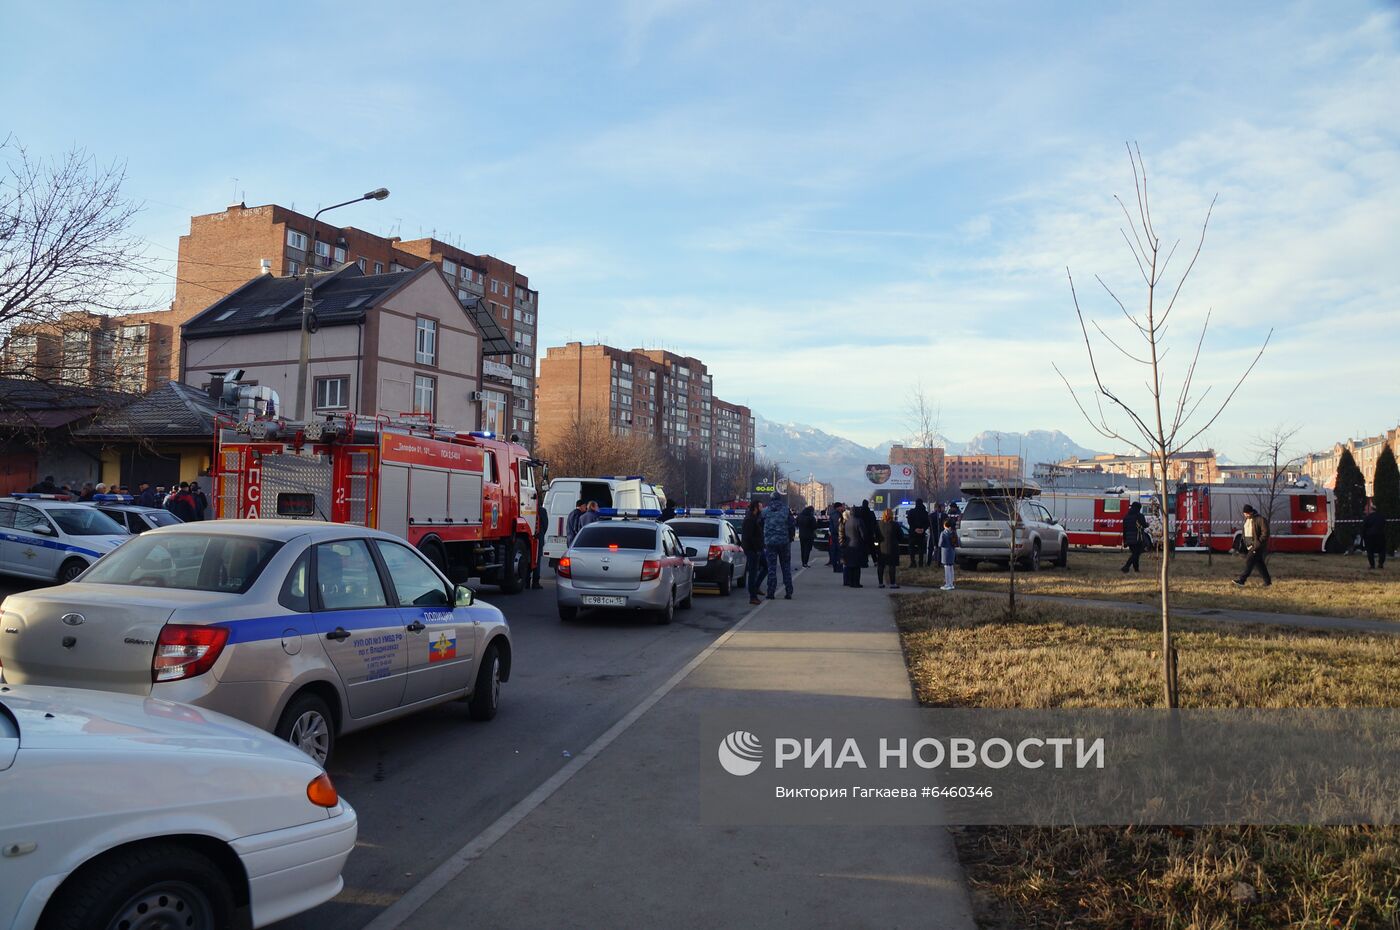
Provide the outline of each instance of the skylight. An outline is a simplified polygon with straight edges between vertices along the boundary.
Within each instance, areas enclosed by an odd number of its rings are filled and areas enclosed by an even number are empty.
[[[226,310],[221,313],[215,318],[215,322],[221,322],[227,320],[237,312],[239,308],[235,307]]]

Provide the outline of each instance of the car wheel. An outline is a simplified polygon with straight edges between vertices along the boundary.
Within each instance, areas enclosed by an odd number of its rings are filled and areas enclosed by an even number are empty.
[[[525,588],[529,575],[528,548],[521,545],[519,538],[513,537],[506,542],[505,563],[501,569],[500,587],[504,593],[513,594],[518,593]]]
[[[966,571],[975,571],[979,561],[968,558],[960,558],[956,560],[958,567]]]
[[[493,719],[496,715],[499,704],[501,662],[497,646],[493,643],[487,649],[482,658],[473,692],[469,704],[469,714],[473,720],[484,721]]]
[[[57,575],[57,583],[64,584],[71,582],[89,566],[82,559],[72,558],[65,561],[61,566]]]
[[[732,567],[721,576],[718,583],[720,596],[728,596],[731,592],[733,588],[733,570]]]
[[[286,707],[274,732],[278,736],[300,749],[323,767],[327,765],[333,751],[335,739],[334,720],[329,707],[323,699],[314,693],[306,692],[296,696]]]
[[[663,625],[672,623],[674,616],[676,604],[675,590],[673,588],[670,593],[666,606],[656,612],[655,619],[657,623]]]
[[[158,843],[125,850],[121,855],[101,859],[78,870],[43,915],[43,926],[55,930],[84,930],[91,927],[121,927],[142,928],[177,927],[204,930],[231,930],[235,925],[236,906],[229,878],[208,858],[194,850],[174,843]]]
[[[560,620],[563,622],[571,622],[577,619],[579,609],[576,607],[560,605],[558,609]]]
[[[1038,539],[1033,543],[1030,555],[1027,561],[1027,569],[1031,572],[1036,572],[1041,570],[1041,547]]]
[[[1061,541],[1060,553],[1055,565],[1060,568],[1067,568],[1069,551],[1069,544],[1067,538]]]

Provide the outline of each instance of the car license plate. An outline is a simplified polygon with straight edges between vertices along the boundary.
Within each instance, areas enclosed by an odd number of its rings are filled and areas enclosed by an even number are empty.
[[[973,535],[979,538],[993,538],[1000,535],[999,531],[995,530],[978,530],[973,533]]]
[[[626,598],[621,596],[583,596],[582,601],[585,606],[618,607],[625,607],[627,602]]]

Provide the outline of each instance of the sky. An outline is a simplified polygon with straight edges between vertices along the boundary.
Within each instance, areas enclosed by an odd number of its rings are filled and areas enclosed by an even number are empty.
[[[1296,427],[1299,451],[1397,426],[1400,416],[1400,9],[1395,3],[1040,3],[600,2],[394,6],[310,1],[298,4],[6,3],[0,42],[1,133],[43,157],[76,147],[127,166],[127,194],[144,205],[135,228],[166,272],[151,302],[169,302],[177,241],[193,216],[242,200],[313,210],[383,184],[392,197],[339,210],[338,221],[382,234],[430,235],[514,262],[540,292],[540,345],[579,340],[670,349],[705,361],[720,396],[774,420],[804,422],[867,444],[910,434],[909,401],[918,390],[937,408],[940,433],[963,440],[982,430],[1060,429],[1091,449],[1124,449],[1086,423],[1057,368],[1080,391],[1093,387],[1067,274],[1072,274],[1106,384],[1137,410],[1146,404],[1145,374],[1096,331],[1138,356],[1134,332],[1108,291],[1137,313],[1148,300],[1115,196],[1137,209],[1127,142],[1140,146],[1163,257],[1180,240],[1157,300],[1168,299],[1216,200],[1203,245],[1170,318],[1162,370],[1173,404],[1208,312],[1211,318],[1194,377],[1202,427],[1268,337],[1260,363],[1199,441],[1241,462],[1274,426]]]

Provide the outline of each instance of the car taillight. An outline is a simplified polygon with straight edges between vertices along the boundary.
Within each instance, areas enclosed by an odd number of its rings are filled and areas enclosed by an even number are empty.
[[[338,803],[338,794],[328,774],[323,772],[307,785],[307,798],[315,805],[327,808],[335,807]]]
[[[660,574],[660,560],[648,559],[643,562],[641,574],[641,581],[656,580]]]
[[[556,572],[557,576],[567,578],[571,577],[571,559],[566,556],[560,559],[556,567]]]
[[[152,665],[152,682],[165,682],[185,679],[199,675],[209,670],[218,658],[229,636],[227,627],[215,626],[168,624],[159,633]]]
[[[718,545],[711,545],[708,550],[707,559],[711,561],[722,559],[722,548]]]

